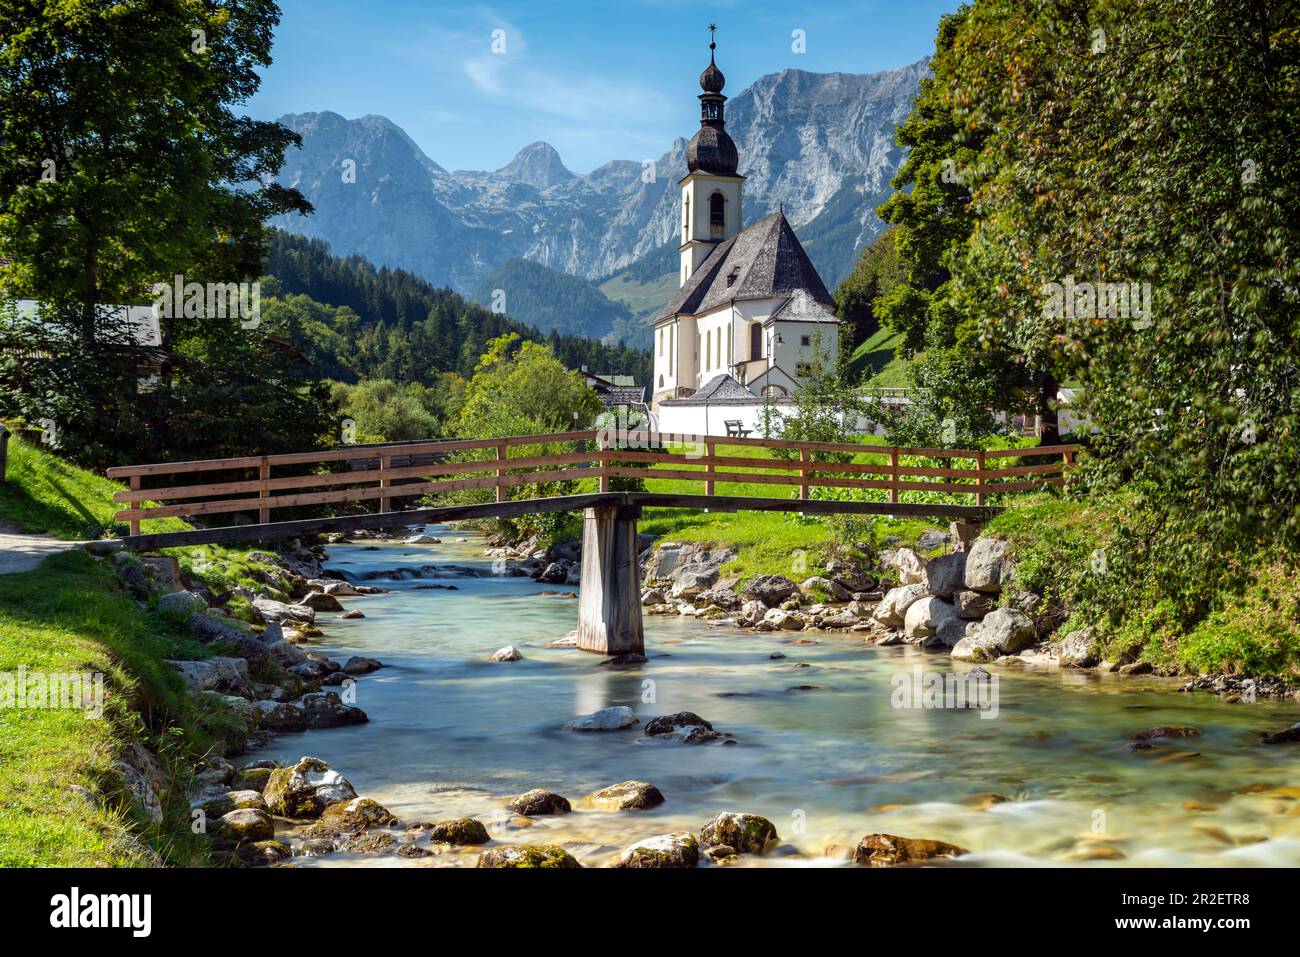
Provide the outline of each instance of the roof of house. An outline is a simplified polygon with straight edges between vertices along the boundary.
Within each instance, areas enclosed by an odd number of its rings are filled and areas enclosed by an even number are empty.
[[[718,244],[674,297],[655,315],[653,322],[657,323],[678,314],[697,315],[734,300],[787,297],[802,289],[816,302],[833,303],[832,298],[783,213],[779,211],[760,220],[730,239]]]
[[[668,400],[661,404],[684,405],[693,405],[716,404],[731,402],[753,403],[759,401],[757,396],[729,374],[721,373],[710,380],[688,397]]]

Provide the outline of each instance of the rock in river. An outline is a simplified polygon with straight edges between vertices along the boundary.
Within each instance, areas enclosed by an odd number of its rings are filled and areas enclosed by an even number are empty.
[[[941,841],[906,838],[888,834],[877,833],[867,835],[859,842],[853,857],[855,863],[872,866],[888,866],[917,863],[940,858],[946,858],[969,854],[967,850]]]
[[[742,594],[746,599],[762,601],[766,605],[770,607],[778,605],[783,601],[798,592],[797,584],[785,576],[768,574],[755,577],[743,589]]]
[[[632,727],[639,723],[633,710],[626,706],[617,706],[599,710],[590,714],[583,716],[566,725],[566,729],[576,731],[605,731],[620,730]]]
[[[541,789],[533,789],[512,799],[508,805],[515,812],[529,817],[570,813],[572,809],[569,801],[561,795]]]
[[[626,781],[608,787],[593,793],[590,797],[591,802],[597,807],[608,810],[633,810],[646,809],[663,803],[665,799],[657,787],[646,782],[638,781]]]
[[[952,651],[952,657],[959,660],[984,661],[992,660],[1002,655],[1015,653],[1033,644],[1036,637],[1036,630],[1032,621],[1019,610],[1000,608],[992,612],[973,628],[970,633],[955,644]]]
[[[767,819],[757,815],[737,812],[723,812],[705,825],[700,834],[701,840],[710,847],[725,846],[733,848],[739,853],[763,854],[766,850],[777,843],[779,839],[775,826]]]
[[[317,818],[329,805],[354,800],[358,796],[349,781],[340,773],[331,769],[327,763],[313,757],[304,757],[291,767],[274,770],[263,793],[271,812],[288,818]]]
[[[648,838],[629,847],[620,853],[618,861],[612,866],[622,868],[686,869],[696,867],[699,859],[699,846],[696,837],[689,832],[677,832]]]
[[[274,827],[272,819],[265,811],[252,808],[232,810],[219,818],[214,829],[214,835],[219,842],[242,844],[274,839]]]
[[[506,845],[490,849],[482,854],[478,860],[477,867],[484,868],[576,868],[582,866],[567,851],[555,845]]]
[[[342,831],[355,832],[366,830],[372,827],[393,826],[399,823],[397,818],[383,806],[372,799],[361,797],[327,806],[320,817],[321,823],[338,829]]]
[[[493,653],[488,660],[494,662],[511,662],[523,660],[523,655],[512,645],[507,645]]]
[[[471,818],[440,821],[430,829],[430,837],[432,841],[456,845],[474,845],[487,843],[490,839],[487,830],[481,822]]]

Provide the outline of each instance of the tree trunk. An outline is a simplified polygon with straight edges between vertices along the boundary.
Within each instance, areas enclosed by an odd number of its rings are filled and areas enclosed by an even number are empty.
[[[1058,384],[1053,375],[1045,372],[1040,383],[1038,410],[1040,422],[1039,436],[1041,446],[1060,444],[1060,435],[1058,414],[1056,403]]]

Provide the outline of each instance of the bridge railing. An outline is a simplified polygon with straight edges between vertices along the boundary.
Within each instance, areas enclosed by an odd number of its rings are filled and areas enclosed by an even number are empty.
[[[606,432],[584,431],[487,439],[400,443],[324,451],[130,466],[108,469],[109,478],[127,480],[130,489],[115,494],[115,501],[129,506],[116,514],[138,536],[142,519],[257,512],[259,524],[271,522],[272,510],[334,504],[376,502],[380,512],[391,512],[393,500],[473,489],[494,489],[497,502],[506,501],[511,487],[557,481],[596,480],[600,492],[608,492],[614,479],[702,483],[704,495],[715,495],[718,483],[782,486],[796,490],[801,501],[809,499],[814,489],[883,490],[895,504],[903,491],[972,496],[976,505],[985,506],[988,496],[1063,484],[1065,467],[1073,461],[1077,444],[1001,450],[961,450],[746,438],[703,438],[697,443],[653,449],[624,447]],[[904,464],[908,459],[971,460],[973,467]],[[528,447],[574,443],[575,451],[537,454]],[[1048,458],[1032,464],[998,467],[999,461],[1012,458]],[[766,451],[769,457],[726,454],[729,448]],[[287,469],[316,469],[309,474],[275,474]],[[192,481],[221,472],[219,482]]]
[[[141,520],[171,517],[257,512],[259,524],[271,521],[271,510],[343,503],[378,502],[381,513],[391,511],[392,500],[470,489],[495,488],[498,502],[505,499],[510,486],[565,479],[601,478],[595,430],[487,439],[400,443],[374,447],[358,446],[326,451],[114,467],[107,471],[108,477],[128,481],[129,490],[116,493],[113,500],[130,506],[116,514],[116,520],[129,523],[132,535],[139,535]],[[510,457],[512,449],[556,443],[577,443],[578,452]],[[277,469],[322,465],[341,470],[276,476]],[[216,472],[249,476],[206,483],[193,483],[192,478]],[[395,468],[393,462],[432,455],[439,461]],[[145,488],[145,480],[166,476],[169,483]],[[489,452],[486,458],[470,458],[462,453]]]

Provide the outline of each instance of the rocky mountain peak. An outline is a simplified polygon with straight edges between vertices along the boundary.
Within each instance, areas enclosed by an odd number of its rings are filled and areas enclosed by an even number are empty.
[[[576,178],[574,174],[565,167],[557,151],[549,144],[539,140],[521,149],[507,165],[496,172],[496,176],[507,181],[530,185],[540,190],[545,190],[555,185]]]

